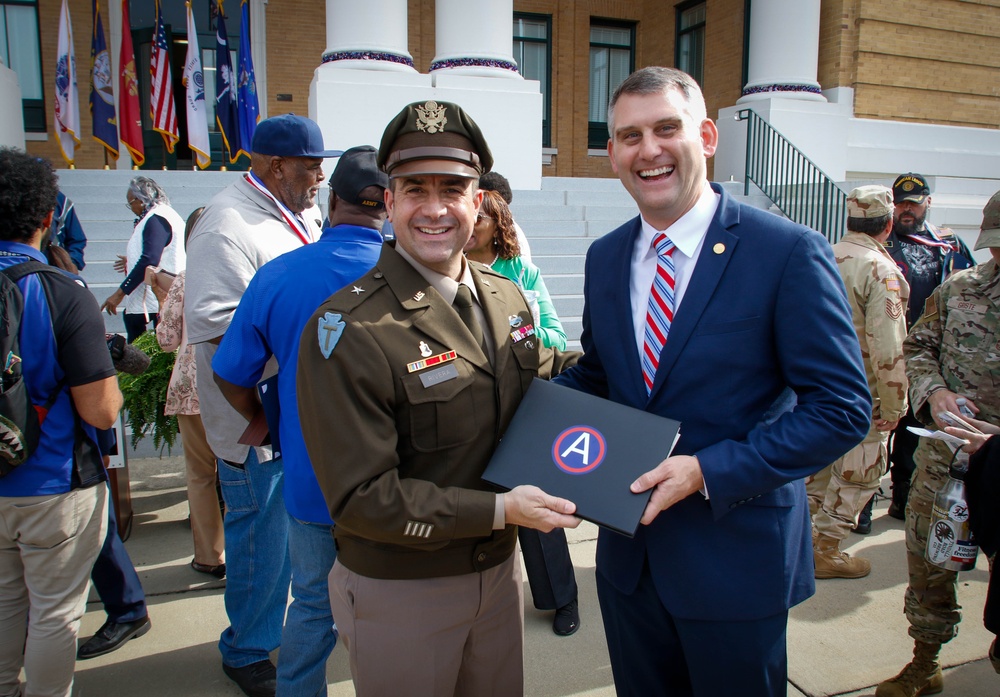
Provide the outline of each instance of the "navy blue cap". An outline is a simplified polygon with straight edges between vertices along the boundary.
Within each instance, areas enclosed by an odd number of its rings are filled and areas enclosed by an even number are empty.
[[[258,154],[286,157],[304,157],[327,158],[340,156],[344,151],[324,149],[323,136],[317,123],[311,119],[293,114],[286,114],[265,119],[258,124],[253,135],[251,151]]]

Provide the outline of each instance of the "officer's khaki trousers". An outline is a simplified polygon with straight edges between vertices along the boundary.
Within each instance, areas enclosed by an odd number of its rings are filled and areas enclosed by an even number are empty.
[[[407,696],[414,697],[520,697],[523,693],[523,593],[520,564],[516,551],[509,559],[485,572],[417,580],[387,580],[370,578],[354,573],[336,561],[329,577],[331,607],[336,625],[348,652],[357,697]]]

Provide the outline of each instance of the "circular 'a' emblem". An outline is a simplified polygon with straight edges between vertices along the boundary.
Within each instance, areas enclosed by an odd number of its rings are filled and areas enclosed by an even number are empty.
[[[586,474],[593,471],[602,464],[607,452],[607,443],[603,435],[593,427],[580,425],[567,428],[555,438],[552,448],[552,456],[554,464],[561,470],[569,474],[578,475]]]

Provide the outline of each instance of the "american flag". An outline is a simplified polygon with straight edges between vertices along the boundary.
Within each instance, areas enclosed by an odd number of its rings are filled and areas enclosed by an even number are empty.
[[[160,132],[163,137],[168,152],[173,153],[175,144],[179,139],[177,119],[174,101],[173,85],[165,30],[163,24],[160,3],[156,2],[157,16],[156,29],[150,64],[151,82],[151,114],[154,130]]]

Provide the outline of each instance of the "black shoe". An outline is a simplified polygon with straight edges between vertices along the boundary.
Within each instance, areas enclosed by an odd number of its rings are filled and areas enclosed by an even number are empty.
[[[568,636],[573,634],[579,629],[580,623],[580,618],[578,608],[578,602],[575,598],[573,601],[557,609],[553,622],[553,632],[560,636]]]
[[[148,615],[135,621],[122,623],[117,623],[108,619],[95,635],[78,648],[77,659],[83,660],[94,658],[115,651],[129,640],[144,635],[152,627]]]
[[[235,682],[248,697],[274,697],[276,690],[276,667],[268,660],[264,660],[242,667],[236,668],[223,663],[223,670],[228,677]]]
[[[893,518],[901,521],[905,521],[905,505],[898,505],[895,501],[890,504],[886,514]]]
[[[211,575],[218,579],[223,579],[226,575],[226,567],[225,563],[215,566],[201,564],[193,560],[190,565],[192,569],[200,573]]]
[[[868,502],[861,512],[859,516],[858,524],[852,528],[852,532],[862,535],[866,535],[870,533],[872,529],[872,509],[875,497],[873,496]]]

